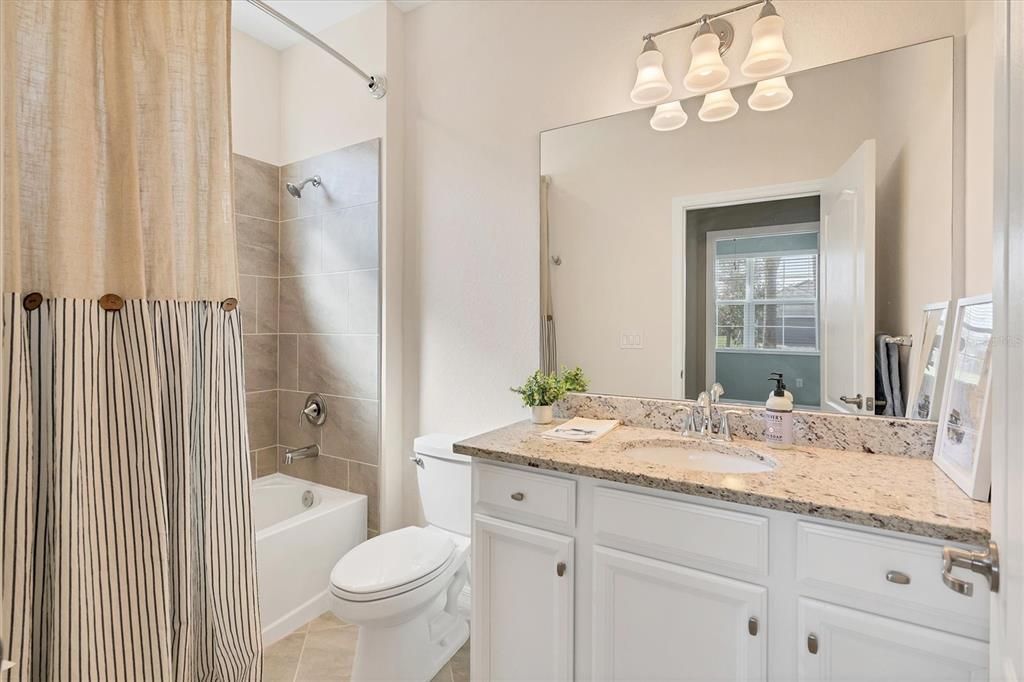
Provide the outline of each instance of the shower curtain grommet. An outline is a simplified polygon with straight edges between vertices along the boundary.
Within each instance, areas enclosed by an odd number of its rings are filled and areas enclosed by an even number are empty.
[[[22,300],[23,308],[27,311],[33,311],[40,307],[43,301],[43,297],[41,293],[37,292],[33,292],[24,296]]]

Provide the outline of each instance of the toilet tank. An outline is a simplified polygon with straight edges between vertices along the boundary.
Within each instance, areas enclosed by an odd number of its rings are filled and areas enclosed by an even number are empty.
[[[452,445],[463,438],[447,434],[431,434],[414,438],[414,448],[417,458],[417,479],[423,512],[427,524],[434,526],[468,537],[470,533],[471,503],[471,476],[470,457],[452,452]]]

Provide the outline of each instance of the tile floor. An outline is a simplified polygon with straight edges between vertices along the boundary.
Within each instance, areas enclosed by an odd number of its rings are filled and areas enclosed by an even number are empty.
[[[341,682],[349,680],[353,661],[357,636],[357,628],[342,621],[328,611],[267,648],[264,654],[263,682]],[[431,682],[469,682],[469,658],[470,646],[468,641],[441,670]]]

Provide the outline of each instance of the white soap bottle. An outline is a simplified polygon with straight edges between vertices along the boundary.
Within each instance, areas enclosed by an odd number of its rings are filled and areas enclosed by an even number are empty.
[[[793,395],[787,391],[781,373],[773,373],[770,380],[776,382],[776,387],[771,393],[766,403],[764,439],[768,446],[779,449],[787,449],[793,446]]]

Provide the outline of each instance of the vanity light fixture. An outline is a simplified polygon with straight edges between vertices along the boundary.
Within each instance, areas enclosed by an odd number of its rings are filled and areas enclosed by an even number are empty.
[[[766,0],[758,18],[752,28],[752,42],[748,54],[741,67],[742,74],[751,78],[764,78],[780,74],[790,67],[793,59],[785,44],[783,36],[784,20],[778,14],[771,0]]]
[[[703,103],[698,113],[698,117],[705,122],[716,122],[725,120],[730,118],[738,112],[739,106],[734,98],[730,89],[725,89],[709,93],[705,95]]]
[[[663,56],[652,38],[646,37],[643,49],[636,62],[638,72],[634,86],[630,94],[632,101],[638,104],[653,104],[663,100],[671,94],[672,88],[665,75],[663,67]]]
[[[713,30],[708,17],[706,15],[700,19],[700,26],[690,46],[692,58],[690,66],[684,80],[684,85],[691,91],[700,93],[710,91],[720,87],[728,81],[730,70],[722,60],[723,44],[719,34]]]
[[[675,130],[680,128],[686,124],[688,117],[681,105],[680,101],[676,100],[658,105],[650,121],[650,125],[655,131],[664,132]]]
[[[793,92],[788,86],[785,76],[780,76],[758,82],[753,92],[748,99],[748,105],[753,111],[764,112],[778,110],[789,104],[793,97]]]

